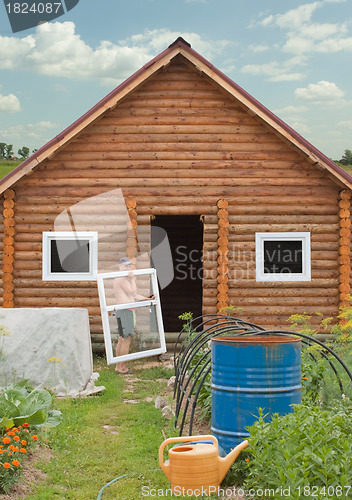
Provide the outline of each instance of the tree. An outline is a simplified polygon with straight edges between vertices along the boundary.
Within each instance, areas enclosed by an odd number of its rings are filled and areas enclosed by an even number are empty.
[[[346,149],[344,152],[344,154],[340,160],[339,162],[344,165],[352,165],[352,152],[350,149]]]
[[[2,142],[0,144],[0,158],[5,159],[6,155],[5,152],[6,154],[6,143]]]
[[[27,159],[29,157],[30,149],[27,147],[25,146],[18,150],[18,152],[19,156],[23,159]]]
[[[13,145],[9,144],[6,144],[5,149],[6,150],[5,155],[6,159],[11,159],[14,153],[13,150]]]

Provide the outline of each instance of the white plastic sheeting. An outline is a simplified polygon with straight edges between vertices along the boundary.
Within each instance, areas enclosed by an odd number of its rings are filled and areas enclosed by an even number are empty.
[[[0,338],[0,348],[4,353],[0,366],[0,384],[4,385],[16,379],[26,378],[36,387],[55,388],[55,395],[73,397],[84,396],[101,391],[104,387],[95,387],[94,381],[92,353],[88,313],[87,309],[73,308],[15,308],[11,309],[3,308],[0,312],[0,325],[4,327],[3,333]]]

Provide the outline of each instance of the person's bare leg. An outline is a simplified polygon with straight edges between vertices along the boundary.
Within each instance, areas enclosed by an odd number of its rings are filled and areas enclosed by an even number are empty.
[[[118,342],[116,346],[116,356],[122,356],[128,354],[129,352],[131,341],[131,337],[124,338],[120,336]],[[119,372],[120,373],[126,373],[128,370],[128,366],[127,368],[126,362],[118,362],[120,363],[116,363],[115,371]]]

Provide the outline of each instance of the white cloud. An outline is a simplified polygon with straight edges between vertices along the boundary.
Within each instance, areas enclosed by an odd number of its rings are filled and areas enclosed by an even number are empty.
[[[35,145],[37,140],[41,145],[42,141],[43,143],[42,138],[50,129],[54,129],[58,127],[58,125],[49,121],[42,121],[35,123],[30,123],[23,125],[11,126],[5,129],[0,129],[0,135],[6,140],[10,140],[11,142],[20,140],[23,145],[28,141]]]
[[[251,45],[248,47],[249,51],[250,51],[254,53],[260,53],[268,51],[270,47],[267,45]]]
[[[297,106],[292,105],[288,105],[288,106],[274,110],[275,113],[283,115],[290,115],[303,113],[307,111],[307,107],[303,105]]]
[[[301,120],[295,120],[289,121],[288,119],[288,122],[289,126],[293,128],[295,130],[300,134],[302,135],[306,135],[311,132],[311,127]]]
[[[45,75],[74,79],[100,78],[104,82],[115,85],[132,74],[154,56],[174,41],[178,36],[182,36],[191,43],[193,48],[201,52],[207,57],[211,57],[223,50],[230,42],[224,41],[215,42],[204,40],[199,34],[173,32],[166,29],[154,30],[133,36],[116,44],[105,40],[101,41],[97,48],[91,48],[75,31],[75,24],[71,22],[55,22],[39,25],[34,34],[23,38],[9,37],[0,37],[0,67],[10,70],[20,69],[34,72]]]
[[[241,70],[241,72],[249,74],[258,75],[263,75],[267,76],[269,81],[294,81],[301,80],[305,75],[301,72],[294,71],[294,67],[305,64],[305,57],[295,57],[288,60],[281,64],[276,61],[272,61],[268,63],[260,64],[245,65]]]
[[[349,26],[347,22],[334,24],[328,23],[316,23],[312,22],[312,17],[316,10],[323,7],[327,3],[338,3],[346,0],[321,0],[310,3],[301,5],[282,14],[270,15],[257,23],[258,24],[265,27],[277,27],[286,31],[286,41],[282,46],[283,51],[294,54],[306,54],[311,52],[330,53],[344,51],[352,51],[352,37],[348,37],[348,32]]]
[[[342,103],[345,92],[338,87],[335,83],[326,81],[320,81],[315,84],[313,83],[308,84],[308,86],[304,88],[297,88],[295,91],[295,95],[298,100],[319,104],[323,103],[328,104],[333,104]]]
[[[269,26],[273,24],[278,26],[281,28],[286,28],[291,30],[295,29],[299,29],[303,23],[310,21],[313,13],[319,6],[319,2],[316,1],[310,4],[301,5],[295,9],[292,9],[283,14],[270,15],[258,23],[264,26]]]
[[[338,126],[350,128],[352,129],[352,120],[348,120],[346,121],[342,121],[337,124]]]
[[[281,117],[285,121],[294,129],[300,133],[300,134],[304,135],[309,133],[309,128],[306,122],[306,117],[307,107],[303,105],[296,106],[294,105],[290,105],[283,108],[278,109],[274,110],[274,113]]]
[[[17,112],[21,109],[19,100],[15,95],[11,93],[12,94],[4,95],[0,94],[0,113],[12,113]]]
[[[150,48],[154,53],[158,53],[166,48],[180,36],[186,40],[187,42],[191,44],[192,48],[201,53],[205,58],[211,58],[218,54],[222,53],[224,48],[232,44],[232,42],[225,40],[217,40],[215,44],[213,40],[204,40],[199,34],[191,32],[181,32],[171,31],[167,29],[156,29],[154,30],[148,30],[142,34],[134,35],[124,41],[128,44],[138,48],[146,46]]]

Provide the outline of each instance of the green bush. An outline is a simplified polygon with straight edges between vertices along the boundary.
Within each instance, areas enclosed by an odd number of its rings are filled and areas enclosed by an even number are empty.
[[[346,398],[333,403],[329,410],[322,410],[317,406],[295,405],[293,413],[283,416],[275,415],[270,422],[265,422],[263,413],[259,414],[259,419],[248,429],[251,437],[246,457],[236,464],[238,469],[241,465],[242,480],[245,475],[244,485],[246,489],[261,489],[274,490],[279,498],[280,488],[290,489],[290,499],[297,499],[305,497],[320,498],[331,496],[323,491],[330,486],[330,493],[334,487],[337,493],[332,497],[349,497],[352,493],[349,489],[352,483],[352,405],[350,400]],[[342,488],[343,494],[339,494],[337,488]],[[309,489],[311,493],[306,495]]]

